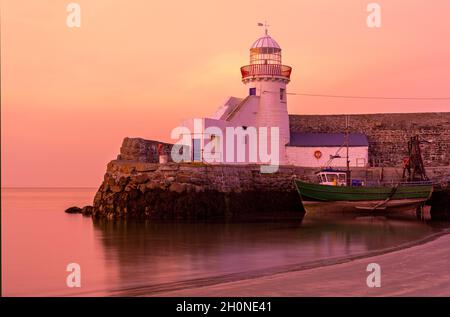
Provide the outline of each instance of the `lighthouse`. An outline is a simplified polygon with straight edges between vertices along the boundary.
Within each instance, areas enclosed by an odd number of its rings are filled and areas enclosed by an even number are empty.
[[[350,133],[347,141],[345,133],[310,133],[302,130],[298,124],[290,127],[287,105],[287,85],[290,81],[292,67],[282,64],[282,50],[280,46],[270,35],[265,24],[265,30],[262,36],[257,39],[250,48],[250,64],[240,67],[241,79],[247,90],[247,95],[240,97],[229,96],[211,117],[185,120],[180,126],[184,129],[177,134],[184,140],[176,143],[186,145],[187,160],[218,164],[222,163],[233,164],[287,165],[311,167],[321,167],[330,165],[330,157],[334,157],[331,165],[339,167],[346,166],[346,159],[344,154],[340,153],[344,144],[348,144],[351,159],[350,166],[363,167],[367,165],[368,159],[368,141],[365,135],[357,133]],[[252,149],[258,148],[257,156]],[[270,156],[270,164],[265,159]],[[271,155],[260,154],[265,151]],[[268,143],[261,142],[267,139]],[[274,141],[278,141],[278,146]]]
[[[289,116],[288,117],[286,86],[290,81],[290,77],[292,68],[282,64],[282,50],[280,46],[269,34],[266,26],[264,35],[256,40],[250,48],[250,64],[245,66],[241,67],[242,82],[248,87],[248,94],[251,96],[257,96],[259,100],[256,116],[256,124],[260,127],[279,127],[280,160],[284,157],[285,147],[290,141]]]

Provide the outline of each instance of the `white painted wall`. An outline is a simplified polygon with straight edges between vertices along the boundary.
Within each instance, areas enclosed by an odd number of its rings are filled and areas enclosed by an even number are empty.
[[[286,149],[288,164],[292,165],[308,167],[325,167],[331,155],[335,155],[339,148],[340,147],[299,147],[287,146]],[[365,167],[368,163],[368,146],[363,147],[349,147],[349,158],[351,167]],[[346,167],[346,148],[341,148],[339,154],[341,158],[334,159],[329,166],[338,167]],[[321,151],[322,155],[320,159],[317,159],[314,155],[315,151]]]
[[[256,88],[256,93],[259,97],[259,104],[257,110],[257,121],[259,127],[278,127],[280,130],[280,145],[284,145],[288,143],[290,138],[289,120],[287,108],[287,98],[285,94],[283,100],[280,100],[280,88],[284,89],[286,93],[286,82],[282,80],[268,80],[263,79],[259,80],[255,80],[244,83],[248,89],[253,87]]]
[[[258,103],[257,107],[253,113],[256,117],[255,127],[277,127],[279,130],[279,156],[280,164],[286,164],[287,162],[285,150],[285,145],[289,143],[290,139],[289,117],[287,109],[286,86],[286,81],[279,79],[258,78],[244,82],[247,88],[256,88],[256,96],[258,96]],[[282,100],[280,98],[280,88],[284,89],[285,93]],[[271,138],[270,133],[267,137]]]
[[[257,126],[257,117],[260,97],[256,96],[249,96],[245,103],[241,105],[239,109],[233,116],[230,120],[230,126]]]
[[[203,159],[211,163],[244,164],[252,163],[263,164],[268,163],[260,160],[259,151],[259,141],[258,129],[256,129],[257,135],[252,139],[247,133],[251,129],[250,125],[239,137],[232,132],[231,139],[227,137],[226,127],[230,127],[234,128],[238,127],[242,127],[242,125],[223,120],[219,120],[208,118],[203,118],[198,121],[198,124],[194,124],[194,119],[186,120],[181,125],[189,130],[186,135],[188,139],[187,144],[191,147],[193,138],[200,139]],[[214,153],[209,155],[205,148],[211,142],[216,145]],[[217,132],[212,132],[207,129],[211,127],[217,128]],[[216,157],[217,161],[213,162],[207,158]],[[253,157],[249,154],[252,148],[255,154]],[[286,164],[286,162],[280,162],[280,158],[278,157],[279,164]],[[269,141],[269,153],[272,153]],[[211,133],[216,136],[211,140]],[[242,158],[237,154],[242,152]],[[231,146],[226,146],[229,141]],[[273,160],[272,164],[277,164]],[[175,143],[180,140],[174,140]],[[272,161],[274,158],[271,154]]]

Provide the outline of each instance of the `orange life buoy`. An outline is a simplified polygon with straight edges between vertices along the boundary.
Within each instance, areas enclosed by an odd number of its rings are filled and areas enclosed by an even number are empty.
[[[322,152],[318,150],[317,149],[314,153],[314,155],[316,159],[320,159],[322,156]]]

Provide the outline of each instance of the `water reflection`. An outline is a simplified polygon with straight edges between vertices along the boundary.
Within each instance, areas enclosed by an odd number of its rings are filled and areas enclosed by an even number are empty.
[[[112,295],[111,290],[122,290],[127,288],[163,285],[196,279],[211,279],[217,281],[219,276],[240,274],[239,277],[246,277],[259,270],[267,272],[274,268],[283,269],[287,266],[334,257],[338,257],[392,246],[422,238],[436,229],[423,222],[399,220],[379,217],[337,218],[307,216],[302,220],[297,218],[291,221],[274,222],[278,217],[263,223],[242,223],[178,224],[143,222],[110,222],[94,221],[87,217],[67,214],[62,211],[70,205],[84,206],[91,203],[96,191],[95,189],[2,189],[2,291],[5,296],[30,296],[55,295],[62,296],[89,295]],[[78,263],[82,266],[82,289],[67,288],[65,283],[67,275],[66,265],[73,262]]]
[[[437,230],[420,222],[390,219],[381,217],[367,217],[340,219],[306,217],[303,221],[295,221],[279,223],[204,223],[200,224],[184,223],[177,224],[124,221],[119,222],[95,221],[93,226],[98,233],[103,245],[107,265],[117,267],[118,288],[129,288],[147,285],[158,285],[180,281],[238,273],[257,271],[290,265],[355,254],[368,251],[381,249],[418,239]]]

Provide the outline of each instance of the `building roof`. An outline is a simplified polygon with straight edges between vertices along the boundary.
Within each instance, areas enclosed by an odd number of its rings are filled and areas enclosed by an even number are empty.
[[[290,142],[289,146],[306,147],[334,147],[345,146],[345,133],[306,133],[290,132]],[[368,140],[366,135],[359,133],[349,133],[349,146],[368,146]]]
[[[231,96],[232,97],[228,97],[227,101],[221,106],[217,109],[216,113],[211,117],[214,119],[225,119],[230,113],[238,104],[242,102],[243,98],[239,98]]]
[[[276,48],[281,49],[278,43],[272,38],[268,35],[266,35],[256,40],[253,44],[251,48],[251,49],[258,48]]]

